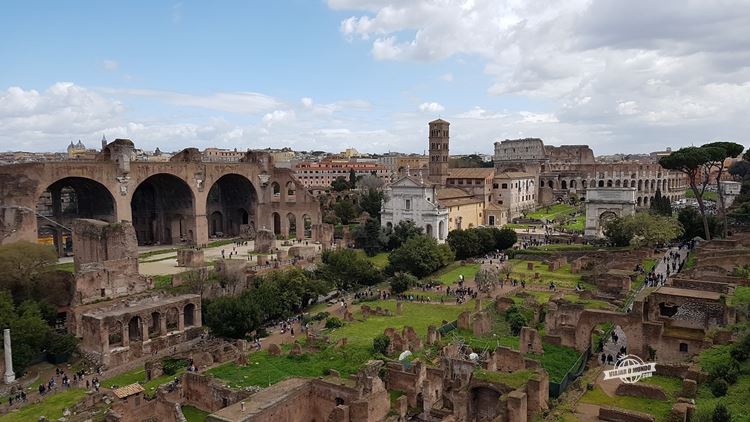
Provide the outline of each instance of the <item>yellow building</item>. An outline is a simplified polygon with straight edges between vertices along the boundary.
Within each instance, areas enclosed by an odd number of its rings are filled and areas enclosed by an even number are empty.
[[[466,229],[480,226],[484,224],[484,213],[485,203],[483,197],[478,197],[462,189],[456,188],[442,188],[437,191],[438,201],[442,207],[449,209],[448,231],[456,229]]]

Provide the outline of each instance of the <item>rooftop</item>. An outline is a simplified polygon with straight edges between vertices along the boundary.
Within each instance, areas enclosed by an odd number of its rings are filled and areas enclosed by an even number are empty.
[[[719,301],[722,295],[720,293],[707,291],[687,289],[678,288],[672,287],[663,286],[656,289],[653,293],[667,295],[710,300]]]

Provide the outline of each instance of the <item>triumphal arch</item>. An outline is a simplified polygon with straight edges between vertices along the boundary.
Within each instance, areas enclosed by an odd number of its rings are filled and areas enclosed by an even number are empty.
[[[586,222],[584,235],[587,237],[600,237],[604,226],[607,221],[614,218],[627,216],[635,213],[636,199],[636,189],[627,187],[609,187],[595,188],[589,187],[587,191],[586,202]]]
[[[94,160],[76,160],[15,164],[0,167],[0,244],[21,240],[34,241],[45,238],[55,245],[61,255],[71,253],[72,245],[71,223],[78,218],[96,219],[111,222],[132,221],[139,245],[202,245],[208,243],[209,237],[252,236],[256,230],[265,228],[274,231],[278,237],[310,238],[312,225],[321,223],[320,205],[303,187],[289,169],[275,167],[269,153],[248,151],[239,162],[204,162],[199,151],[194,148],[185,149],[165,162],[133,161],[134,143],[126,139],[118,139],[105,146]]]

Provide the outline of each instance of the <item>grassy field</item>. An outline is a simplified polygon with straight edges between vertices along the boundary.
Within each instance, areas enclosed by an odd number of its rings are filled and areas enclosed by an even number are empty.
[[[393,316],[371,316],[366,320],[362,320],[362,313],[357,310],[354,314],[355,321],[347,323],[342,327],[331,331],[330,336],[335,340],[346,337],[349,344],[371,348],[373,338],[383,333],[386,328],[393,327],[399,330],[407,325],[413,327],[419,336],[426,336],[428,325],[440,326],[443,320],[453,322],[462,311],[473,309],[474,305],[473,300],[461,305],[424,304],[407,302],[402,304],[402,315],[395,315],[396,302],[392,300],[367,302],[367,305],[374,309],[379,306],[392,312]]]
[[[133,370],[126,372],[105,380],[102,382],[102,386],[109,388],[113,388],[113,386],[121,387],[135,383],[139,383],[143,385],[145,391],[144,395],[151,395],[155,393],[157,387],[163,384],[173,381],[175,377],[178,377],[185,372],[185,368],[179,369],[175,375],[163,375],[148,381],[146,379],[146,371],[142,368],[138,368]]]
[[[576,207],[566,204],[557,204],[548,206],[537,209],[537,210],[526,215],[527,218],[542,220],[553,220],[555,217],[564,215],[571,214],[576,211]]]
[[[451,264],[444,269],[427,277],[427,280],[437,279],[441,281],[441,283],[447,286],[452,286],[453,284],[457,284],[459,275],[463,274],[466,281],[473,280],[480,267],[480,264],[471,264],[461,265],[460,262],[456,262]]]
[[[583,232],[585,228],[586,215],[578,215],[574,220],[566,222],[566,223],[561,225],[560,227],[565,230],[570,231]]]
[[[625,396],[618,396],[610,397],[598,386],[592,390],[585,393],[581,398],[581,402],[605,406],[609,406],[649,413],[653,415],[657,421],[668,421],[670,417],[672,407],[681,388],[682,380],[677,378],[655,375],[652,377],[643,379],[641,382],[658,385],[666,391],[668,397],[667,401],[656,400]]]
[[[0,416],[0,422],[26,422],[38,420],[40,416],[44,416],[49,420],[56,420],[61,417],[65,408],[69,408],[85,397],[86,393],[85,389],[69,389],[44,398],[42,402],[28,405],[16,411]]]
[[[721,401],[725,404],[732,415],[732,421],[746,421],[745,417],[750,414],[750,371],[750,359],[740,364],[740,374],[736,383],[730,385],[728,390],[726,396],[719,398],[715,397],[710,390],[708,382],[704,383],[699,386],[696,400],[697,412],[703,414],[711,414],[715,406]],[[699,356],[699,364],[702,370],[710,373],[713,367],[717,365],[732,359],[730,354],[731,346],[727,345],[721,346],[714,346],[702,352]]]
[[[613,310],[614,306],[605,301],[596,299],[581,299],[579,295],[575,293],[565,293],[562,298],[573,303],[582,304],[587,308],[596,309]],[[535,297],[537,302],[541,304],[547,303],[553,294],[551,291],[545,291],[525,290],[524,293]],[[523,304],[525,299],[524,297],[516,295],[511,297],[516,304]]]
[[[715,201],[715,202],[719,200],[717,192],[707,191],[703,193],[703,199],[706,200]],[[695,195],[692,189],[687,189],[685,192],[685,198],[695,198]]]
[[[594,245],[576,244],[566,244],[562,243],[560,244],[551,244],[539,246],[528,248],[528,250],[553,251],[579,251],[594,250]]]
[[[206,417],[209,413],[199,409],[192,406],[181,406],[182,412],[188,422],[205,422]]]
[[[73,273],[75,271],[74,268],[74,263],[72,262],[69,262],[65,263],[56,264],[51,268],[54,270],[69,272]]]
[[[380,269],[383,269],[388,265],[389,261],[388,259],[389,255],[387,252],[381,252],[372,257],[368,257],[368,260],[376,267]]]
[[[540,261],[514,260],[509,261],[512,263],[512,277],[525,280],[527,284],[539,284],[547,286],[551,280],[559,287],[574,288],[581,279],[580,274],[575,274],[571,273],[571,265],[569,264],[560,267],[557,271],[551,272],[548,269],[548,265]],[[527,266],[529,262],[533,263],[533,270],[528,270]],[[534,279],[535,273],[539,273],[540,279]]]
[[[218,366],[207,371],[211,375],[226,382],[231,388],[238,388],[250,386],[258,386],[265,387],[291,377],[318,377],[326,375],[328,369],[336,369],[344,379],[356,373],[360,366],[372,357],[371,347],[363,347],[359,345],[349,345],[339,348],[332,346],[315,353],[305,353],[300,356],[288,356],[289,345],[283,347],[284,353],[278,356],[271,356],[266,350],[250,354],[248,366],[240,366],[232,362]]]

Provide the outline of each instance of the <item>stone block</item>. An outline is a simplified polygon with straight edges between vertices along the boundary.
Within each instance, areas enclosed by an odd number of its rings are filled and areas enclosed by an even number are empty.
[[[299,343],[294,343],[289,353],[290,356],[298,356],[302,355],[302,351],[301,347]]]
[[[272,230],[265,229],[261,229],[257,231],[254,243],[254,251],[258,253],[267,253],[271,252],[274,247],[276,238]]]
[[[281,350],[279,346],[275,344],[271,344],[268,348],[268,353],[272,356],[278,356],[281,354]]]
[[[680,395],[687,398],[695,398],[697,391],[697,381],[690,379],[684,379],[682,385],[682,389]]]
[[[541,337],[536,329],[534,329],[527,327],[522,327],[520,333],[519,346],[519,350],[521,354],[529,353],[542,354],[544,353],[542,345]]]

